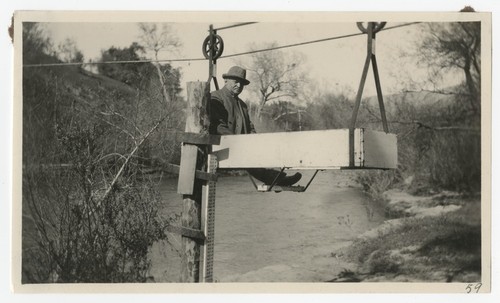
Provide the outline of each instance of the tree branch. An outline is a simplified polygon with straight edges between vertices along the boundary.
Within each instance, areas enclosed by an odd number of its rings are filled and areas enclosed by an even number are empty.
[[[440,131],[447,131],[451,130],[464,131],[479,132],[482,130],[479,128],[475,127],[453,126],[432,126],[430,125],[417,120],[414,120],[410,121],[390,121],[389,123],[405,124],[409,125],[414,124],[418,126],[418,128],[423,128],[431,130]]]
[[[455,92],[451,92],[439,90],[434,90],[423,89],[419,90],[403,90],[403,93],[418,93],[423,92],[439,94],[444,95],[452,95],[467,96],[471,96],[471,94],[465,93]]]
[[[122,174],[125,168],[128,164],[130,160],[137,151],[146,140],[159,126],[166,118],[167,117],[163,117],[161,120],[146,133],[140,141],[134,148],[126,158],[124,162],[108,187],[98,204],[98,207],[104,202],[119,178]]]

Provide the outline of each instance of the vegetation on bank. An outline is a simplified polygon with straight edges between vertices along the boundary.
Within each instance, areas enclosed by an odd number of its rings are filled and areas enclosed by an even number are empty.
[[[178,162],[180,146],[171,132],[184,126],[183,100],[180,96],[180,72],[169,65],[157,67],[150,63],[118,65],[104,69],[98,74],[88,72],[80,66],[23,67],[23,204],[22,283],[145,282],[149,277],[150,261],[148,253],[154,242],[168,239],[164,229],[171,222],[161,214],[163,201],[159,193],[157,180],[150,177],[145,168],[161,167],[164,162]],[[66,58],[82,59],[81,53],[72,47],[63,47],[71,54],[57,52],[39,23],[23,23],[23,60],[25,64],[60,63]],[[116,60],[139,59],[141,48],[133,44],[128,48],[121,49],[113,48],[103,52],[103,59],[113,56]]]
[[[341,272],[333,281],[353,281],[353,276],[358,281],[430,282],[481,282],[481,202],[478,196],[470,197],[456,196],[452,198],[436,199],[429,207],[446,204],[456,206],[453,211],[399,218],[390,220],[377,229],[362,235],[340,253],[347,262],[351,262],[357,265],[355,270]]]

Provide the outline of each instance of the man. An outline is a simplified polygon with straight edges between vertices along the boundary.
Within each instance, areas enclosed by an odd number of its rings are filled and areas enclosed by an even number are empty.
[[[225,82],[224,87],[211,93],[210,108],[210,133],[222,135],[245,134],[256,133],[254,126],[249,117],[247,105],[238,97],[243,90],[245,85],[251,83],[246,78],[246,70],[238,66],[232,66],[227,73],[222,76]],[[302,174],[298,173],[291,176],[286,176],[286,174],[272,169],[256,168],[248,169],[249,173],[257,179],[269,185],[278,177],[276,184],[280,186],[291,186],[300,180]]]

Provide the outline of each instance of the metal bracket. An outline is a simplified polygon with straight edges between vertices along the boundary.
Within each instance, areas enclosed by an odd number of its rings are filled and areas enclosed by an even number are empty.
[[[219,135],[205,134],[196,133],[182,132],[172,132],[178,140],[184,143],[192,144],[197,145],[218,145],[220,144],[221,136]]]
[[[204,171],[196,170],[195,173],[195,177],[202,180],[207,181],[217,181],[218,177],[219,176],[215,173],[205,172]],[[178,165],[168,163],[164,165],[163,170],[167,172],[175,174],[179,174],[180,172],[180,166]]]
[[[219,87],[216,76],[217,60],[223,53],[224,45],[222,38],[218,35],[216,30],[214,29],[212,23],[209,28],[209,36],[205,40],[203,44],[203,51],[205,56],[209,61],[209,75],[208,82],[214,81],[215,89],[218,91]]]
[[[166,228],[167,231],[172,233],[176,233],[186,237],[204,241],[205,240],[205,236],[203,232],[203,231],[175,225],[168,225]]]

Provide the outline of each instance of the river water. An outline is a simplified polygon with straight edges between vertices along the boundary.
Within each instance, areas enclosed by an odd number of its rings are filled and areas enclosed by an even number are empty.
[[[248,176],[220,177],[217,183],[215,225],[214,278],[218,281],[268,282],[272,281],[293,282],[310,282],[321,281],[333,274],[334,259],[331,252],[347,244],[360,234],[380,224],[383,220],[383,213],[363,193],[353,180],[356,172],[350,171],[324,171],[319,173],[306,192],[300,193],[291,192],[267,193],[256,192]],[[176,250],[180,250],[180,236],[168,234],[169,242],[156,243],[151,251],[152,263],[151,273],[157,282],[175,282],[179,281],[180,257]],[[162,180],[161,191],[165,203],[164,216],[170,216],[181,213],[182,197],[176,193],[177,179]],[[303,171],[303,186],[314,171]]]

